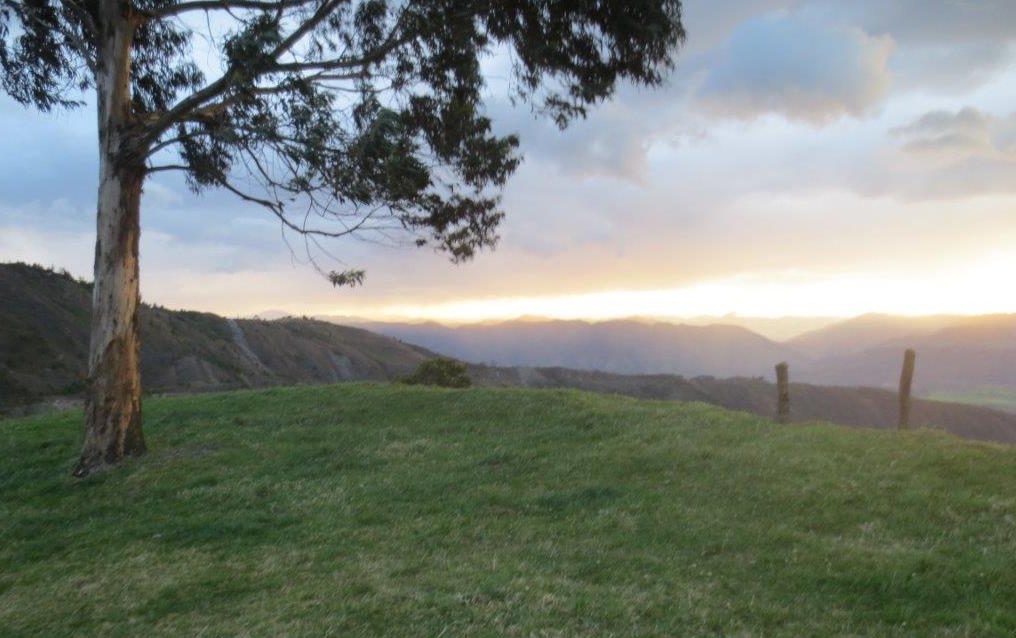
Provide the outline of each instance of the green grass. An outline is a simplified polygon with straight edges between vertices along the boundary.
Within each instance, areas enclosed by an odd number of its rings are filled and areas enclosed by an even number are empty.
[[[964,392],[939,392],[933,393],[927,397],[934,400],[964,403],[983,406],[1016,413],[1016,390],[1008,388],[992,387],[986,387]]]
[[[700,404],[649,402],[568,391],[454,390],[360,384],[154,399],[144,405],[149,456],[83,482],[69,478],[80,437],[80,416],[68,414],[0,422],[0,636],[25,636],[1010,636],[1016,633],[1016,448],[963,442],[939,433],[854,430],[823,425],[786,426]]]

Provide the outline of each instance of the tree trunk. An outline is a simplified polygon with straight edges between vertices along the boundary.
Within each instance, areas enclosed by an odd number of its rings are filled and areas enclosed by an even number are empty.
[[[85,406],[86,427],[84,444],[74,476],[84,476],[118,463],[126,457],[144,453],[145,447],[141,426],[140,344],[138,335],[140,203],[144,166],[130,139],[130,56],[134,27],[129,3],[119,0],[99,0],[100,48],[96,78],[100,160],[92,320],[88,368],[88,385]]]

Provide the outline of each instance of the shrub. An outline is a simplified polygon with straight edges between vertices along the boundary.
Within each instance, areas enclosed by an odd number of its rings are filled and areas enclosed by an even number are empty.
[[[413,374],[402,379],[403,383],[414,385],[428,385],[453,388],[465,388],[471,386],[471,380],[467,374],[465,365],[455,360],[447,358],[437,358],[423,362]]]

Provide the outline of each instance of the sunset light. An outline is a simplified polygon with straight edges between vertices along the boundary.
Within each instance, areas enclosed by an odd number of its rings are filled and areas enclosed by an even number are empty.
[[[633,316],[652,318],[685,318],[734,314],[749,317],[773,317],[817,315],[847,317],[868,313],[883,313],[901,315],[1016,313],[1016,296],[1003,293],[1016,282],[1016,252],[993,255],[963,267],[950,268],[926,278],[891,278],[859,274],[824,278],[774,274],[753,277],[745,276],[676,288],[633,291],[611,291],[572,295],[475,299],[431,305],[393,305],[376,308],[377,318],[467,322],[530,316],[563,319],[607,320]]]

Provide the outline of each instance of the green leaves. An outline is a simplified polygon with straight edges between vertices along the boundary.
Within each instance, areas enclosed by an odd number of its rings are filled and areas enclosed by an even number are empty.
[[[340,272],[332,271],[328,274],[328,278],[334,287],[354,287],[362,285],[365,276],[365,271],[361,270],[347,270]]]
[[[83,37],[84,26],[57,3],[44,0],[23,0],[18,2],[4,2],[0,8],[0,70],[3,90],[20,104],[33,106],[42,111],[48,111],[55,107],[71,108],[82,104],[77,95],[77,88],[89,85],[92,80],[88,69],[94,51],[84,43],[79,46],[75,41]]]
[[[525,101],[563,127],[593,104],[610,96],[622,80],[651,86],[660,83],[683,36],[679,0],[638,0],[623,3],[588,0],[437,0],[396,2],[384,0],[123,0],[121,17],[107,9],[102,18],[133,27],[131,91],[135,145],[143,147],[140,161],[165,162],[151,170],[183,170],[193,190],[219,186],[270,210],[288,230],[315,237],[363,236],[382,243],[432,245],[458,263],[497,243],[497,228],[504,216],[498,193],[521,163],[517,136],[496,134],[484,106],[486,91],[480,61],[494,50],[506,52],[515,63],[510,81],[512,99]],[[44,109],[77,103],[76,88],[97,82],[88,67],[100,65],[98,0],[9,0],[0,6],[0,57],[4,89],[20,102]],[[222,75],[207,81],[201,70],[218,68]],[[361,279],[340,276],[342,285],[361,283]]]

